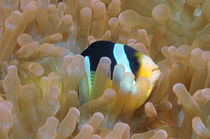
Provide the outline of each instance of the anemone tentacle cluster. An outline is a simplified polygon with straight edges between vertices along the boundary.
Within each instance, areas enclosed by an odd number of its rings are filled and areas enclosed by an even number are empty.
[[[68,138],[83,139],[132,139],[149,138],[154,139],[159,138],[163,139],[172,138],[210,138],[210,29],[210,0],[58,0],[0,0],[0,128],[0,139],[26,139],[30,138],[47,139],[64,139]],[[157,64],[161,72],[160,76],[149,98],[140,108],[137,104],[148,89],[150,82],[147,78],[141,77],[134,86],[131,82],[135,79],[133,74],[124,72],[124,67],[120,64],[115,66],[111,85],[107,76],[111,60],[105,57],[101,59],[96,71],[96,75],[92,90],[93,95],[89,96],[90,100],[86,100],[89,88],[86,82],[84,57],[79,54],[92,43],[98,40],[106,40],[128,45],[140,52],[151,57]],[[137,93],[129,93],[130,88]]]

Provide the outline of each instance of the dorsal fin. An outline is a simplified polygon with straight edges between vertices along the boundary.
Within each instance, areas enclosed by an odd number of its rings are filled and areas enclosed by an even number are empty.
[[[135,52],[135,55],[141,64],[142,61],[142,57],[144,55],[140,52],[137,52],[136,54]]]

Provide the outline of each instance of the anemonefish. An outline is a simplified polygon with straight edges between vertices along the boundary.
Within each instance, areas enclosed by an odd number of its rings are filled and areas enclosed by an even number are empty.
[[[111,77],[114,70],[115,65],[117,64],[121,64],[125,67],[125,72],[130,72],[134,74],[136,80],[141,76],[143,76],[149,79],[150,83],[150,87],[147,93],[146,97],[148,98],[154,86],[160,75],[160,71],[157,66],[150,57],[144,54],[139,52],[131,47],[123,44],[115,43],[108,41],[97,41],[93,43],[86,49],[81,53],[85,58],[85,62],[86,72],[96,71],[97,65],[98,67],[99,62],[102,57],[108,57],[111,61]]]

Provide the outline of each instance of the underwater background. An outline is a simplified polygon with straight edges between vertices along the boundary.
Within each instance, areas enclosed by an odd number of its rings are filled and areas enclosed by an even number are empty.
[[[62,0],[0,0],[0,139],[74,139],[160,139],[175,138],[188,139],[210,138],[210,10],[210,0]],[[134,75],[125,73],[123,65],[117,65],[113,74],[114,78],[111,85],[108,76],[110,61],[105,58],[100,60],[91,92],[89,91],[85,74],[84,58],[79,54],[92,43],[98,40],[105,40],[128,45],[140,52],[151,57],[158,66],[161,72],[160,76],[148,100],[142,105],[137,107],[137,103],[141,101],[148,89],[149,79],[141,77],[136,85],[131,84]],[[130,89],[134,89],[136,93],[129,93]]]

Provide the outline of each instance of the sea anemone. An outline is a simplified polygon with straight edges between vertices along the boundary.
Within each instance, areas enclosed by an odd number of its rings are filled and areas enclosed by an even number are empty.
[[[210,0],[108,0],[9,0],[0,0],[0,119],[0,139],[26,139],[30,138],[45,139],[63,139],[67,138],[84,139],[122,139],[159,138],[163,139],[170,138],[210,138],[210,63]],[[148,100],[139,107],[138,103],[149,87],[149,79],[140,76],[135,85],[131,84],[134,79],[133,74],[124,72],[124,67],[120,64],[115,66],[111,85],[105,73],[108,72],[111,61],[106,57],[101,58],[96,71],[96,76],[90,96],[85,74],[84,57],[79,54],[92,43],[98,40],[106,40],[126,44],[151,57],[157,64],[161,72],[160,76]],[[129,93],[131,88],[136,93]]]

